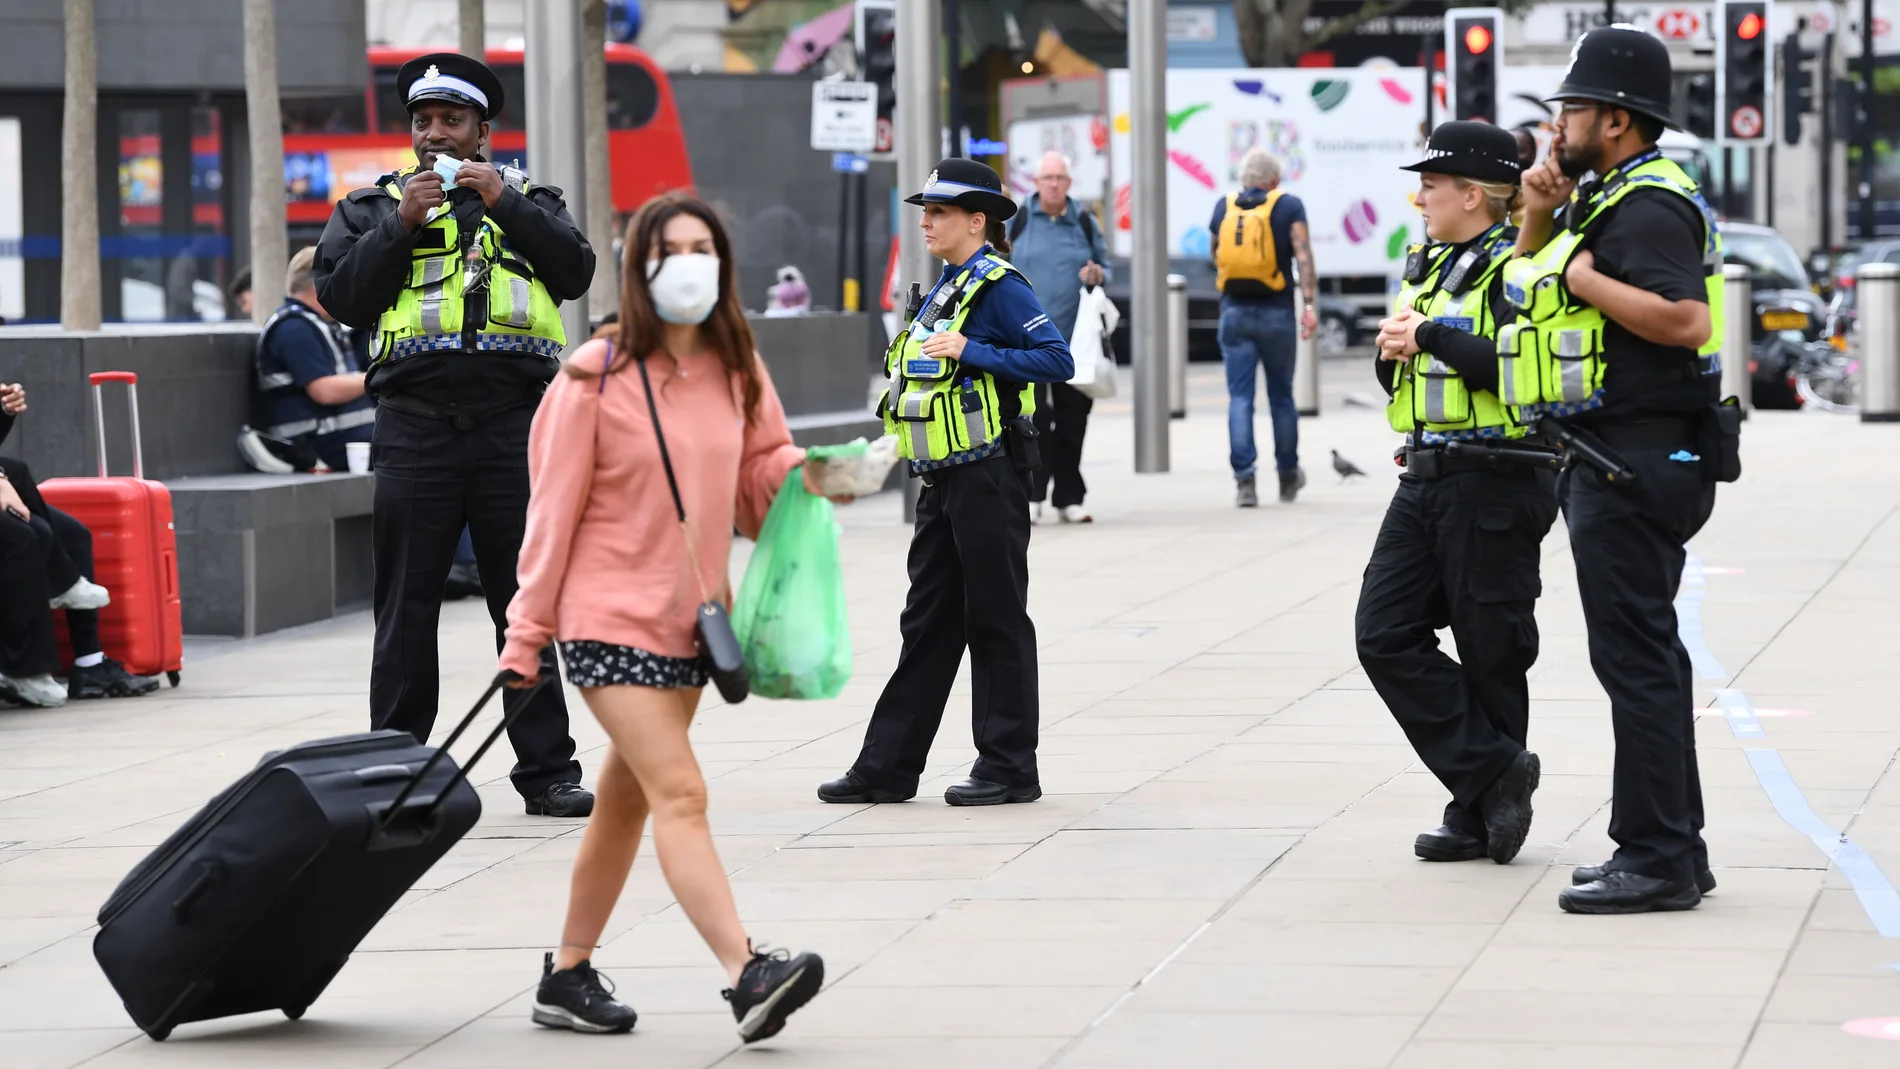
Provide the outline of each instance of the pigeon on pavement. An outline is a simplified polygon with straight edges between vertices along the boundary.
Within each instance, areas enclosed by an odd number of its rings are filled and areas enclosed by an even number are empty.
[[[1354,476],[1364,476],[1365,472],[1350,461],[1342,457],[1337,450],[1331,450],[1332,467],[1341,477],[1342,484]]]

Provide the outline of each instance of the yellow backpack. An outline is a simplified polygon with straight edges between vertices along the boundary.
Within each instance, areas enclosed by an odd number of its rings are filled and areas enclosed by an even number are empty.
[[[1288,283],[1280,266],[1270,221],[1272,210],[1284,192],[1276,189],[1269,192],[1261,205],[1243,209],[1237,207],[1238,193],[1228,196],[1216,246],[1217,288],[1226,293],[1230,281],[1239,280],[1257,284],[1243,287],[1235,292],[1283,291]]]

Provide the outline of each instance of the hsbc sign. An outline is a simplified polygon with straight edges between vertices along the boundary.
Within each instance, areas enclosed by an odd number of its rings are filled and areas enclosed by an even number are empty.
[[[1666,40],[1692,41],[1701,34],[1704,22],[1702,17],[1696,10],[1689,8],[1672,8],[1663,11],[1655,17],[1654,32]]]
[[[1666,41],[1713,48],[1713,6],[1701,4],[1631,4],[1617,3],[1617,20],[1643,29]],[[1527,45],[1569,46],[1585,33],[1606,24],[1602,3],[1557,2],[1536,4],[1521,16],[1522,43]]]

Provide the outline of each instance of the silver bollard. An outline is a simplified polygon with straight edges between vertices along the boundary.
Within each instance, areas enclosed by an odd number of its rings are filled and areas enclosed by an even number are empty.
[[[1169,375],[1169,406],[1171,418],[1181,419],[1187,416],[1188,315],[1187,280],[1183,275],[1169,274],[1167,278],[1168,335],[1167,340]]]
[[[1860,418],[1862,422],[1900,422],[1900,265],[1883,262],[1861,264],[1857,270],[1856,301],[1858,309],[1860,360]]]
[[[1744,419],[1752,406],[1751,391],[1752,327],[1755,319],[1750,268],[1742,263],[1724,265],[1724,340],[1720,351],[1721,373],[1721,397],[1737,397]]]
[[[1296,346],[1296,362],[1293,386],[1293,392],[1298,414],[1303,417],[1316,417],[1320,411],[1319,386],[1319,369],[1316,331],[1313,337],[1298,339]],[[1303,293],[1296,294],[1296,337],[1297,333],[1297,322],[1303,321],[1305,304]]]

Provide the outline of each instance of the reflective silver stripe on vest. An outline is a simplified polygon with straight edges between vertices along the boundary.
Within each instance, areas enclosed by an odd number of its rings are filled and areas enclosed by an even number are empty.
[[[422,277],[418,285],[424,286],[439,283],[448,277],[454,261],[454,257],[448,256],[429,257],[422,261]]]
[[[935,395],[931,390],[907,392],[901,396],[898,407],[899,421],[907,424],[912,454],[915,459],[928,459],[930,455],[928,444],[928,418],[930,406]]]
[[[1449,376],[1442,374],[1434,374],[1429,364],[1420,372],[1425,388],[1426,421],[1432,423],[1446,423],[1455,422],[1448,415],[1445,395]]]
[[[421,330],[432,333],[443,332],[443,313],[444,299],[442,295],[446,280],[452,271],[454,260],[451,256],[429,257],[422,261],[422,281],[420,285],[419,323]]]
[[[1559,370],[1558,401],[1582,401],[1587,395],[1585,380],[1586,362],[1586,332],[1581,329],[1567,329],[1557,332],[1555,354]]]
[[[276,425],[266,429],[264,433],[274,437],[289,439],[309,434],[327,434],[372,424],[375,419],[375,409],[372,407],[349,412],[336,416],[294,421]]]
[[[525,279],[515,276],[507,279],[510,298],[510,313],[506,319],[496,319],[495,322],[519,328],[527,328],[530,322],[530,295],[529,284]]]
[[[988,444],[990,440],[987,430],[984,407],[979,404],[975,411],[963,411],[966,438],[965,449],[972,449]],[[958,403],[961,408],[960,399]]]

